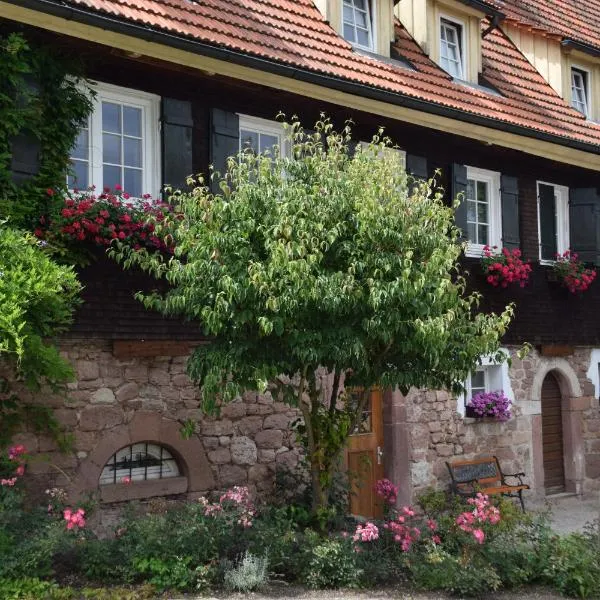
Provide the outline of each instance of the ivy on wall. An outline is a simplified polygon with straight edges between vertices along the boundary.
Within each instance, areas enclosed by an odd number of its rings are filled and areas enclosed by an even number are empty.
[[[59,208],[58,199],[46,193],[47,188],[60,189],[65,187],[70,152],[78,133],[92,109],[91,94],[80,74],[81,70],[73,61],[59,55],[46,46],[40,47],[28,42],[21,33],[0,34],[0,218],[8,218],[10,225],[32,230],[42,215],[50,215]]]

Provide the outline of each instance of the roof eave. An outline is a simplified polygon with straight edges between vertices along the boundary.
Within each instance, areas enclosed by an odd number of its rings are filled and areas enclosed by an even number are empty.
[[[186,37],[181,37],[109,15],[83,9],[59,0],[4,0],[8,3],[121,34],[219,60],[272,73],[365,98],[415,110],[529,138],[551,143],[593,154],[600,154],[600,145],[588,143],[508,123],[406,95],[328,75],[291,66],[222,47],[219,47]]]
[[[498,9],[481,0],[458,0],[464,4],[481,11],[487,16],[494,17],[499,20],[503,20],[506,16],[505,14]]]
[[[561,41],[561,45],[566,48],[580,51],[589,55],[596,57],[600,57],[600,48],[587,44],[583,42],[577,41],[570,38],[565,38]]]

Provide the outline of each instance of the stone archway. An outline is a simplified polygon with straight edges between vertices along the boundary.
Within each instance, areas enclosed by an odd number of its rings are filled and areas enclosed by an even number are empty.
[[[581,411],[583,406],[581,386],[574,370],[566,360],[561,358],[544,359],[533,379],[531,400],[536,404],[537,410],[532,416],[533,475],[534,485],[538,492],[549,492],[564,491],[578,494],[582,493],[585,469]],[[552,443],[548,438],[544,440],[544,423],[548,436],[556,435],[560,426],[562,448],[558,446],[551,448]],[[552,452],[562,454],[563,474],[551,468],[552,461],[561,460],[555,456],[551,456]],[[547,486],[545,468],[550,471]],[[557,480],[564,477],[564,485],[560,485]],[[548,407],[544,416],[544,403]],[[550,429],[554,429],[554,433],[548,433]]]
[[[155,496],[196,492],[204,492],[214,488],[214,478],[201,441],[196,435],[188,439],[183,439],[180,431],[181,425],[176,421],[166,418],[155,412],[140,412],[136,413],[130,422],[107,431],[105,435],[79,467],[70,488],[70,496],[74,499],[99,490],[99,478],[104,467],[112,455],[120,449],[138,442],[152,442],[165,446],[175,455],[182,472],[182,477],[141,482],[130,485],[104,486],[107,490],[102,489],[102,500],[108,502],[122,501]]]

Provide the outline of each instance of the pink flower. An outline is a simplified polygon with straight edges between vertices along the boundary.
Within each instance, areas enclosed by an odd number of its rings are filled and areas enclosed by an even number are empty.
[[[352,539],[356,542],[369,542],[377,540],[379,537],[379,531],[376,525],[368,521],[363,527],[362,523],[357,526],[356,531]]]
[[[15,471],[16,476],[23,476],[25,471],[25,466],[23,465],[19,465]]]
[[[128,476],[126,476],[121,478],[121,483],[127,485],[131,484],[132,481],[130,477]]]
[[[85,527],[85,511],[80,508],[75,511],[71,510],[70,508],[66,508],[63,512],[63,517],[66,522],[66,526],[67,530],[72,530],[77,528],[81,529]]]
[[[12,477],[14,478],[6,479],[1,479],[0,481],[0,485],[3,486],[13,487],[17,481],[17,477]]]
[[[485,536],[484,532],[480,529],[474,529],[472,533],[474,537],[479,544],[483,544],[484,542]]]

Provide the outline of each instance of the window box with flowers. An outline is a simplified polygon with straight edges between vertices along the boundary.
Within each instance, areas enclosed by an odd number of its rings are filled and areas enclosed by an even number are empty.
[[[136,251],[144,248],[148,250],[173,251],[168,243],[157,234],[155,223],[163,222],[172,209],[169,205],[152,199],[150,195],[144,195],[141,199],[131,198],[118,184],[113,192],[107,189],[101,194],[96,193],[93,186],[83,191],[74,190],[65,192],[62,210],[52,217],[41,216],[39,225],[34,232],[36,236],[52,246],[64,248],[80,262],[87,262],[83,246],[108,247],[115,240],[129,243]],[[47,193],[54,196],[54,191],[49,189]]]
[[[587,268],[583,262],[579,260],[578,255],[567,249],[564,253],[556,255],[556,259],[551,269],[548,273],[548,279],[551,281],[556,281],[569,290],[572,294],[582,293],[586,291],[597,276],[596,268]]]
[[[473,418],[490,418],[494,420],[502,422],[507,421],[511,418],[511,402],[505,394],[503,390],[488,392],[480,392],[473,396],[466,407],[466,416]]]
[[[482,260],[482,267],[488,283],[494,287],[499,287],[506,288],[512,284],[517,284],[521,287],[525,287],[528,282],[531,271],[531,266],[521,258],[521,251],[517,249],[510,250],[504,247],[499,253],[496,245],[492,247],[485,246],[483,250]]]

